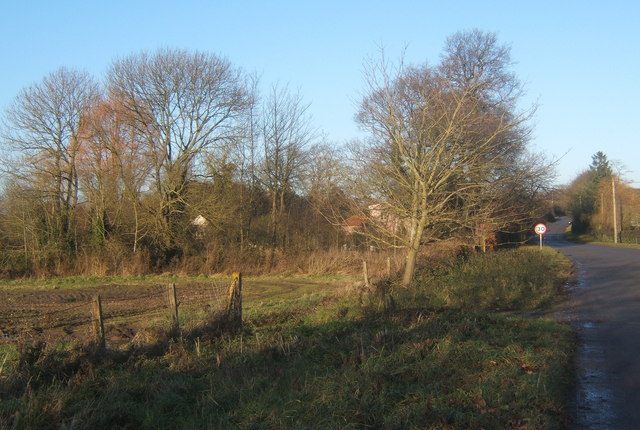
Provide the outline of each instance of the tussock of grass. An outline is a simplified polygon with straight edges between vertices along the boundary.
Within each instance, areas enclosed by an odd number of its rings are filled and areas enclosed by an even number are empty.
[[[493,309],[528,310],[553,302],[559,284],[556,275],[564,263],[558,258],[525,250],[485,256],[473,255],[463,261],[443,261],[421,274],[413,289],[396,289],[394,306],[380,310],[375,299],[359,301],[357,297],[313,294],[255,305],[245,311],[245,325],[240,333],[169,340],[157,356],[141,354],[93,356],[88,352],[65,349],[57,355],[35,354],[26,365],[2,377],[0,428],[176,428],[193,429],[228,428],[341,428],[374,428],[397,429],[420,428],[498,429],[511,428],[557,429],[563,423],[565,391],[569,382],[572,339],[569,328],[549,321],[515,317],[497,312]],[[539,264],[547,275],[532,282],[517,267]]]

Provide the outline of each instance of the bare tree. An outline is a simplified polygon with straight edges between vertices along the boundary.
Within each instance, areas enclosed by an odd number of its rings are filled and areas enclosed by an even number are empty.
[[[329,200],[333,200],[336,196],[344,187],[344,181],[347,176],[346,173],[347,167],[345,161],[346,158],[344,148],[333,142],[323,141],[312,146],[310,152],[307,183],[307,194],[316,204],[321,205],[327,204]]]
[[[370,63],[366,74],[368,91],[362,101],[357,119],[370,133],[370,139],[357,147],[355,157],[361,167],[354,182],[361,206],[370,226],[369,234],[388,246],[399,246],[408,250],[402,284],[408,285],[413,277],[418,253],[423,243],[450,237],[456,230],[469,224],[469,217],[487,212],[482,210],[492,188],[512,180],[519,170],[514,167],[523,154],[528,132],[526,125],[530,112],[519,113],[514,108],[515,89],[519,86],[505,69],[509,63],[508,51],[497,45],[493,36],[475,32],[456,36],[450,40],[440,67],[409,67],[401,64],[395,68],[382,61]],[[485,62],[496,67],[487,69]]]
[[[307,162],[307,147],[315,135],[308,112],[309,105],[304,103],[299,93],[291,93],[287,87],[281,88],[274,84],[263,105],[262,126],[263,151],[262,174],[262,180],[270,195],[271,203],[271,241],[272,249],[278,245],[278,222],[286,215],[286,197],[293,192],[296,185],[301,181],[304,171],[303,167]]]
[[[515,104],[523,94],[523,87],[511,69],[512,63],[509,46],[499,45],[496,34],[474,29],[469,31],[458,32],[447,38],[441,61],[438,68],[439,73],[454,87],[463,90],[492,108],[515,108]]]
[[[145,184],[149,179],[150,168],[145,158],[144,142],[130,123],[122,108],[118,99],[112,96],[98,103],[85,116],[81,133],[82,151],[79,160],[79,174],[82,191],[87,202],[91,224],[91,235],[93,244],[103,245],[107,238],[108,229],[116,236],[121,236],[126,243],[130,243],[132,251],[136,253],[139,248],[139,243],[152,227],[143,221],[141,215],[141,201]]]
[[[518,225],[527,225],[532,218],[540,216],[539,198],[548,191],[553,174],[552,163],[540,156],[534,157],[527,152],[526,146],[530,130],[525,122],[497,136],[504,144],[498,148],[509,150],[499,154],[500,163],[494,163],[486,178],[492,186],[473,188],[465,200],[465,219],[471,221],[467,226],[469,230],[493,235],[506,229],[517,230]],[[518,111],[518,103],[524,93],[523,86],[510,68],[513,64],[508,46],[498,44],[496,35],[475,29],[470,31],[458,32],[448,38],[438,71],[454,88],[467,94],[473,99],[481,111],[509,120],[518,116],[525,119],[534,113],[535,105],[525,111]],[[479,234],[480,245],[484,250],[486,237]]]
[[[77,253],[75,210],[78,203],[79,188],[77,162],[81,147],[79,136],[84,116],[91,108],[99,97],[100,91],[92,77],[86,73],[61,68],[45,77],[42,82],[33,85],[21,91],[6,113],[2,141],[10,150],[13,158],[6,164],[14,181],[38,194],[37,199],[43,206],[43,214],[46,218],[46,240],[64,253]]]
[[[305,193],[307,200],[311,206],[312,212],[309,228],[314,232],[310,240],[316,249],[323,244],[339,246],[342,242],[343,220],[350,216],[349,210],[350,208],[349,199],[345,192],[347,187],[345,182],[349,176],[345,148],[333,142],[324,140],[311,146],[308,164]]]
[[[237,141],[243,130],[239,127],[242,123],[241,119],[251,104],[251,98],[242,72],[234,67],[226,60],[211,54],[178,50],[163,49],[151,54],[143,53],[127,57],[114,62],[108,74],[109,89],[119,100],[132,125],[145,142],[147,156],[152,167],[152,182],[155,199],[155,207],[151,208],[157,224],[158,240],[165,249],[173,248],[178,224],[187,222],[184,216],[188,202],[185,198],[189,184],[202,165],[201,158],[207,150]]]
[[[259,202],[262,196],[262,192],[259,182],[259,150],[261,130],[261,118],[259,92],[258,90],[259,76],[255,74],[249,76],[249,82],[251,90],[252,102],[249,108],[245,128],[246,132],[235,148],[233,159],[239,170],[238,180],[243,185],[240,189],[240,201],[243,209],[237,218],[239,222],[240,240],[240,252],[244,251],[247,244],[252,241],[252,222],[259,210]]]

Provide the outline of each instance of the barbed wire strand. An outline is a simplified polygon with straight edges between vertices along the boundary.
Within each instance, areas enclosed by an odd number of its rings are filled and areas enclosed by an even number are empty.
[[[41,312],[37,309],[32,309],[33,314],[13,316],[6,318],[0,318],[0,321],[6,321],[6,323],[14,323],[19,321],[36,320],[42,321],[73,310],[89,306],[92,304],[92,300],[85,300],[68,307]],[[180,298],[178,286],[176,289],[179,296],[179,301],[185,304],[190,304],[211,301],[215,301],[218,306],[222,303],[222,299],[226,293],[226,287],[225,283],[217,282],[212,282],[212,285],[207,288],[202,296],[195,295],[189,295],[185,293]],[[121,298],[101,298],[102,304],[108,304],[121,303],[152,298],[161,298],[166,295],[166,287],[162,285],[157,285],[158,291],[141,296]],[[156,305],[149,308],[139,309],[134,309],[130,312],[108,313],[104,313],[104,318],[110,318],[122,316],[130,316],[142,314],[163,308],[166,305]],[[49,324],[44,328],[55,328],[73,325],[73,326],[88,324],[92,322],[92,317],[84,317],[77,321],[64,321],[59,324]],[[40,303],[36,306],[55,306],[55,303]]]

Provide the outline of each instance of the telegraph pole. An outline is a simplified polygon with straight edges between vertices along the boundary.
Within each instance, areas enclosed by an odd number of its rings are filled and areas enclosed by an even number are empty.
[[[613,208],[612,209],[613,217],[614,239],[614,243],[618,244],[618,231],[617,214],[616,191],[615,180],[615,176],[612,175],[612,204]]]

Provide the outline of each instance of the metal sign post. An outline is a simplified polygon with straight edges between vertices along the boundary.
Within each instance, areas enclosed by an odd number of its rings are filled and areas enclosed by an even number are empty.
[[[545,224],[539,223],[534,228],[535,233],[539,235],[540,249],[542,249],[543,245],[543,235],[546,233],[547,229]]]

